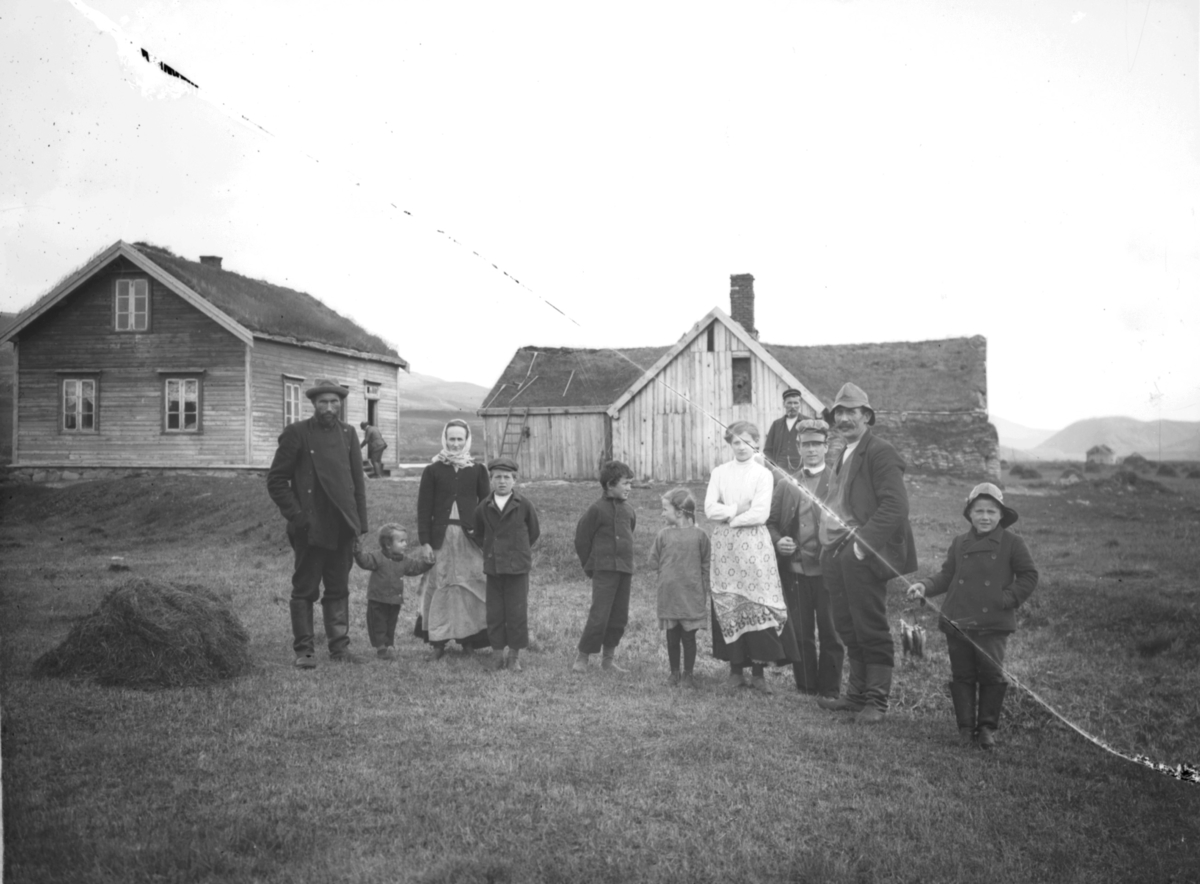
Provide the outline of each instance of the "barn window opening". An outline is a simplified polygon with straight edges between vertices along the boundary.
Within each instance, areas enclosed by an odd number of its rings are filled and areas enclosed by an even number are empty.
[[[93,378],[64,378],[62,384],[62,431],[70,433],[91,433],[96,431],[97,405],[97,381]]]
[[[707,352],[713,352],[715,345],[715,323],[710,323],[706,331],[706,336]]]
[[[115,307],[115,330],[120,331],[148,331],[149,308],[148,279],[117,279],[116,284]]]
[[[732,357],[732,392],[733,404],[752,404],[751,361],[749,357]]]

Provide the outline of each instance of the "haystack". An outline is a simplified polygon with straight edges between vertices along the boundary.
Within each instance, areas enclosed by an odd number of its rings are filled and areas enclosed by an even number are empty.
[[[33,674],[93,680],[102,685],[148,689],[205,685],[242,674],[250,668],[249,636],[225,600],[207,587],[187,584],[160,584],[136,578],[110,591],[94,611],[78,622],[61,644],[34,662]]]

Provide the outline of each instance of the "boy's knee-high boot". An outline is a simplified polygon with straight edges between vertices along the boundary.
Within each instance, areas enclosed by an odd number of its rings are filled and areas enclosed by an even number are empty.
[[[314,647],[313,606],[311,601],[300,599],[290,599],[290,612],[294,641],[293,648],[296,655],[296,665],[302,668],[311,668],[316,665],[313,657]]]
[[[349,623],[349,598],[322,600],[324,624],[330,656],[335,658],[349,656],[348,651],[349,639],[348,635]]]
[[[894,667],[884,664],[866,664],[866,686],[864,706],[854,719],[857,724],[877,724],[883,721],[888,707]]]
[[[955,716],[961,739],[966,743],[971,743],[975,738],[976,724],[976,684],[972,682],[951,681],[949,685]]]
[[[866,702],[867,678],[867,665],[861,660],[850,658],[848,662],[849,675],[846,692],[841,696],[836,698],[819,697],[817,701],[820,708],[831,711],[839,711],[858,712],[863,709]]]
[[[998,728],[1002,706],[1008,685],[1004,683],[980,685],[979,690],[978,718],[979,730],[979,744],[982,749],[989,750],[993,748],[995,744],[994,734]]]

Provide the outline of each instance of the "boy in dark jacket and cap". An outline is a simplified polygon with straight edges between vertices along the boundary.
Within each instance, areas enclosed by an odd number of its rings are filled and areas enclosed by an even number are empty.
[[[518,465],[511,457],[502,456],[489,463],[492,491],[476,508],[474,516],[475,535],[482,545],[486,583],[486,605],[488,638],[494,653],[496,670],[506,668],[520,673],[519,651],[528,646],[527,600],[532,559],[531,548],[541,534],[534,505],[515,490]],[[508,648],[507,660],[503,653]]]
[[[971,530],[955,538],[939,574],[916,582],[907,590],[909,599],[948,594],[941,608],[940,628],[946,635],[952,672],[951,693],[961,739],[968,744],[977,738],[980,748],[992,749],[1007,685],[1002,670],[1007,638],[1016,628],[1015,610],[1035,591],[1039,576],[1024,539],[1006,529],[1018,520],[1017,512],[1003,503],[1003,493],[995,484],[985,483],[975,486],[968,496],[964,515],[971,524]]]

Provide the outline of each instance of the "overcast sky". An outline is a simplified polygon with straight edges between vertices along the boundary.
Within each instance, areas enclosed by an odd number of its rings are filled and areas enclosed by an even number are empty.
[[[517,346],[670,345],[715,305],[727,310],[730,273],[754,273],[761,340],[782,345],[913,340],[980,334],[988,337],[989,411],[1026,425],[1054,429],[1091,415],[1200,420],[1200,282],[1197,3],[1180,0],[1030,0],[628,4],[317,2],[261,0],[6,0],[0,12],[0,311],[18,311],[116,239],[157,242],[186,257],[220,254],[227,269],[308,291],[393,343],[416,372],[491,386]],[[141,47],[197,84],[196,89],[143,61]]]

